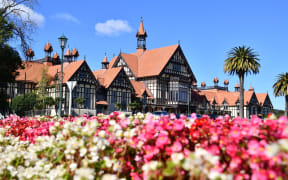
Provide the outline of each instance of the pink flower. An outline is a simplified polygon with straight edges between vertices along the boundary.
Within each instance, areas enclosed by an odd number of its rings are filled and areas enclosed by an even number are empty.
[[[141,180],[140,176],[135,172],[131,172],[130,175],[131,176],[133,180]]]
[[[257,142],[259,141],[254,140],[250,140],[248,143],[248,153],[251,155],[258,155],[261,147],[259,143]]]
[[[267,173],[265,170],[261,170],[259,171],[253,171],[251,178],[251,180],[268,180]]]
[[[177,131],[180,131],[184,129],[185,125],[183,120],[179,119],[177,120],[175,120],[173,124],[173,129]]]
[[[182,150],[182,144],[180,142],[176,141],[177,142],[174,142],[171,148],[173,152],[178,152]]]
[[[229,166],[231,168],[229,169],[236,170],[234,169],[240,168],[241,162],[242,162],[240,158],[239,157],[236,157],[232,158],[232,159]]]
[[[165,145],[169,144],[170,142],[168,141],[170,141],[169,137],[165,134],[161,134],[163,133],[159,134],[159,135],[156,141],[156,146],[161,148]]]

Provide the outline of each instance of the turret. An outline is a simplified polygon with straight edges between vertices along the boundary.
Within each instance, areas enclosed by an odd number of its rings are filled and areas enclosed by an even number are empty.
[[[147,34],[144,28],[143,21],[142,17],[141,16],[141,20],[139,28],[136,35],[137,39],[137,53],[143,53],[146,49],[146,42]]]

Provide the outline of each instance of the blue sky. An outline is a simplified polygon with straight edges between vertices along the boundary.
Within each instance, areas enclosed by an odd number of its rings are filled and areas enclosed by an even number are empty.
[[[31,45],[35,52],[35,59],[44,57],[43,47],[48,41],[53,44],[54,51],[60,52],[57,38],[63,33],[69,38],[68,43],[70,48],[78,48],[81,58],[85,57],[92,70],[98,69],[106,51],[109,61],[114,54],[118,55],[120,48],[122,52],[131,53],[136,51],[136,40],[135,36],[140,20],[143,15],[144,26],[148,34],[147,43],[147,48],[150,49],[177,44],[179,39],[185,55],[198,81],[198,86],[203,80],[208,85],[213,83],[213,77],[218,76],[221,85],[226,77],[230,82],[229,89],[233,90],[238,78],[224,73],[223,66],[228,51],[235,46],[244,45],[251,46],[260,55],[261,67],[259,75],[248,75],[245,80],[245,89],[252,85],[257,93],[268,92],[275,108],[284,110],[284,97],[274,98],[272,86],[275,81],[276,75],[283,72],[287,72],[288,48],[288,0],[273,1],[269,0],[243,0],[239,1],[225,0],[178,1],[162,0],[135,1],[129,0],[107,0],[103,1],[87,0],[77,1],[59,0],[39,1],[39,4],[35,7],[36,17],[39,21],[39,27],[32,36],[34,40]]]

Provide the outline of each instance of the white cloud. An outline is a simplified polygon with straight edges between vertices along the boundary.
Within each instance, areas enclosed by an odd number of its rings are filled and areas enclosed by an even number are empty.
[[[131,32],[132,30],[132,29],[129,25],[127,21],[123,20],[116,20],[110,19],[112,20],[107,20],[106,22],[102,23],[98,23],[95,25],[95,29],[97,33],[104,35],[118,35],[122,32]]]
[[[80,23],[79,19],[78,19],[72,15],[68,13],[59,13],[55,15],[54,14],[53,18],[57,18],[58,19],[69,21],[79,24]]]
[[[35,12],[34,10],[27,6],[23,4],[20,4],[16,6],[9,9],[12,13],[11,14],[18,19],[26,21],[30,21],[30,20],[34,23],[39,26],[40,25],[44,24],[45,20],[45,17],[39,13]],[[4,7],[10,4],[14,4],[14,2],[10,0],[1,0],[0,4],[0,8],[3,7]],[[18,10],[13,12],[14,9],[18,9]]]

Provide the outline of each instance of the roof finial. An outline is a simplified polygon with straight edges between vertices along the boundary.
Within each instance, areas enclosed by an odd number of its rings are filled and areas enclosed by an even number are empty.
[[[141,15],[141,21],[143,21],[143,17]]]
[[[180,45],[180,40],[178,40],[178,45]]]
[[[106,57],[106,52],[104,53],[105,55]]]
[[[86,62],[86,55],[84,55],[84,59]]]

